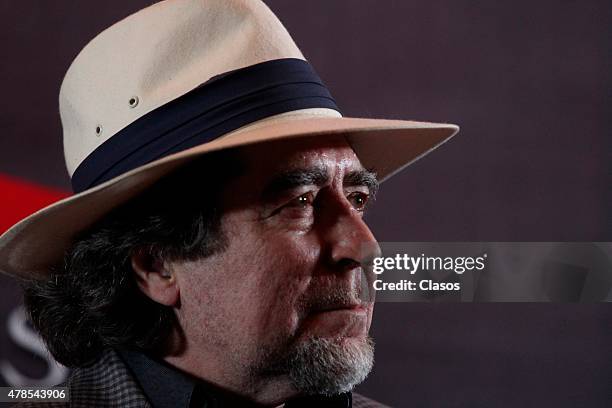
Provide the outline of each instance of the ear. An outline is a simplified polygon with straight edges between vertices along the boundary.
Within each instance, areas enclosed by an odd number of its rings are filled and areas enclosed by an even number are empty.
[[[142,248],[135,251],[131,256],[131,265],[134,272],[136,281],[141,291],[151,299],[158,303],[169,306],[176,306],[179,301],[179,288],[176,277],[172,270],[169,268],[168,264],[153,256],[146,249]]]

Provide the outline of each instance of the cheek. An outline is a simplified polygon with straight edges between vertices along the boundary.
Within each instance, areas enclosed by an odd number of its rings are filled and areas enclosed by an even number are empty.
[[[249,242],[244,241],[242,261],[245,265],[243,278],[249,283],[244,292],[254,299],[247,312],[252,320],[253,337],[260,339],[259,344],[266,344],[289,339],[298,332],[303,315],[303,301],[309,291],[313,277],[316,273],[319,264],[320,250],[316,241],[312,242],[312,238],[305,234],[300,234],[284,231],[267,231],[258,234],[256,239]]]
[[[290,332],[294,332],[298,325],[300,314],[300,300],[307,291],[315,272],[320,252],[314,246],[306,244],[303,239],[296,239],[285,236],[278,240],[271,236],[250,259],[254,263],[251,275],[254,285],[252,289],[256,296],[260,298],[261,302],[259,306],[262,313],[261,328],[267,330],[281,326],[286,328]]]
[[[313,243],[309,243],[305,237],[267,234],[265,239],[251,234],[244,234],[240,237],[233,237],[227,250],[194,265],[189,271],[183,285],[181,297],[184,302],[184,312],[197,317],[198,324],[219,326],[220,332],[224,332],[228,335],[260,339],[254,343],[265,343],[269,337],[289,337],[298,329],[300,314],[300,300],[307,291],[318,261],[319,252]]]
[[[300,299],[308,288],[312,277],[316,270],[320,254],[320,248],[315,238],[306,234],[279,228],[238,215],[234,216],[229,215],[224,223],[228,246],[226,250],[202,261],[190,274],[198,277],[187,281],[185,286],[187,300],[194,305],[192,313],[197,312],[197,307],[204,306],[215,311],[211,313],[206,312],[207,317],[221,316],[236,335],[248,335],[260,339],[275,333],[291,334],[298,326]]]

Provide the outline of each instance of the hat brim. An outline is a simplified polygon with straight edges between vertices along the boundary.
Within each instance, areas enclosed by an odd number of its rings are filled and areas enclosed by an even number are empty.
[[[271,121],[263,125],[236,131],[215,140],[163,158],[132,170],[100,185],[64,199],[42,209],[24,219],[0,236],[0,272],[27,279],[44,278],[49,274],[50,267],[60,262],[78,234],[92,225],[110,211],[141,193],[162,177],[186,162],[209,152],[277,140],[310,137],[322,137],[343,133],[365,168],[375,170],[379,177],[383,181],[444,143],[460,130],[456,125],[446,124],[395,120],[347,118],[311,117],[286,119]]]

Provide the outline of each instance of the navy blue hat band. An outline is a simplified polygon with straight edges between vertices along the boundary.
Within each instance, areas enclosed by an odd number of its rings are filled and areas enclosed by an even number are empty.
[[[299,59],[280,59],[265,62],[217,76],[186,94],[146,114],[123,129],[99,146],[78,166],[72,177],[72,186],[75,193],[91,188],[126,172],[168,155],[211,141],[225,134],[255,121],[274,115],[294,110],[312,108],[326,108],[339,110],[331,95],[314,70],[307,62]]]

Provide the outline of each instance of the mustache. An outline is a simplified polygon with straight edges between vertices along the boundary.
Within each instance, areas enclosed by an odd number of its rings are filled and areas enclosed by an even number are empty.
[[[363,279],[353,279],[350,284],[346,282],[339,282],[332,286],[328,285],[320,285],[314,286],[299,300],[297,309],[300,313],[301,317],[321,311],[352,307],[361,306],[373,301],[365,276]]]

